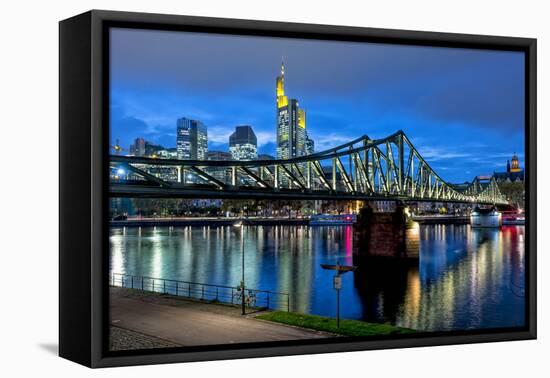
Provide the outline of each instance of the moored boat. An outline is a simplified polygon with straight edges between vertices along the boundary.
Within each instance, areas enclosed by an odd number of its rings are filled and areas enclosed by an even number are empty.
[[[501,211],[502,215],[502,224],[505,225],[524,225],[525,223],[525,214],[519,210],[517,209],[513,209],[511,210],[503,210]]]
[[[325,214],[319,214],[317,215],[312,215],[309,222],[310,226],[334,225],[352,225],[356,220],[356,214],[341,214],[337,215]]]
[[[525,218],[523,215],[515,214],[503,214],[502,217],[502,224],[505,225],[525,225]]]
[[[499,228],[502,224],[502,215],[495,207],[487,208],[482,208],[476,207],[470,215],[470,221],[471,227],[488,228]]]

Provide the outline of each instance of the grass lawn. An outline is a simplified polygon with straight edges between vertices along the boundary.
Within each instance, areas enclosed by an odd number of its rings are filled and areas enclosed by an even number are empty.
[[[405,334],[414,333],[415,331],[411,329],[398,327],[386,324],[371,323],[355,320],[340,320],[340,328],[337,327],[336,319],[312,315],[276,311],[258,315],[256,318],[269,321],[327,332],[347,336],[367,336],[384,335]]]

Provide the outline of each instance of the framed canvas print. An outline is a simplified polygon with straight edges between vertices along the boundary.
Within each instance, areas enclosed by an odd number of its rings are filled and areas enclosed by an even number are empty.
[[[60,356],[91,367],[161,363],[527,339],[536,338],[536,197],[535,188],[536,40],[531,39],[101,11],[92,11],[60,22]]]

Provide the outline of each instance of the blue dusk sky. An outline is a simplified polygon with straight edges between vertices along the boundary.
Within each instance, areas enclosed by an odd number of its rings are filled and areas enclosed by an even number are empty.
[[[463,182],[477,176],[505,170],[507,160],[516,152],[523,167],[524,159],[524,53],[495,51],[292,39],[124,29],[111,29],[110,133],[112,145],[117,139],[125,149],[138,137],[168,147],[176,146],[176,121],[180,116],[199,120],[208,126],[208,150],[228,150],[228,139],[236,125],[251,124],[257,136],[259,153],[275,155],[276,127],[275,83],[283,58],[285,65],[285,92],[291,98],[296,98],[307,113],[307,129],[317,152],[366,134],[374,139],[389,135],[400,129],[404,131],[421,154],[444,179],[450,182]]]

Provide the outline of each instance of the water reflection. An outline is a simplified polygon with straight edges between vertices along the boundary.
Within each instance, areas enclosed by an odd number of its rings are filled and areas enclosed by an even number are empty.
[[[425,225],[408,233],[408,243],[417,243],[421,257],[413,264],[362,263],[357,272],[343,275],[343,288],[341,292],[343,317],[390,323],[422,330],[444,330],[520,326],[524,324],[524,300],[522,291],[524,279],[524,226],[504,227],[500,230],[472,229],[466,225]],[[332,272],[320,268],[321,263],[353,264],[353,229],[349,226],[322,227],[312,228],[305,226],[249,226],[243,228],[245,239],[246,283],[250,287],[291,293],[291,306],[293,311],[331,316],[335,315],[335,294],[332,288]],[[110,239],[111,253],[110,264],[113,272],[236,286],[241,278],[240,229],[228,227],[112,228]]]

